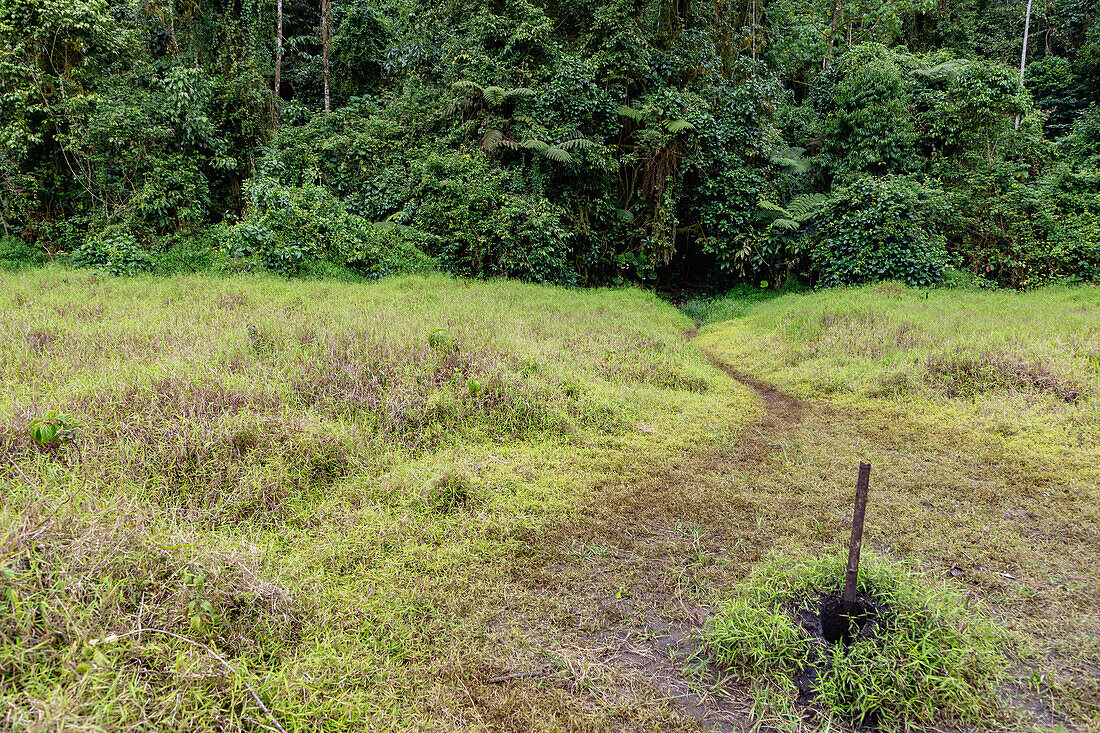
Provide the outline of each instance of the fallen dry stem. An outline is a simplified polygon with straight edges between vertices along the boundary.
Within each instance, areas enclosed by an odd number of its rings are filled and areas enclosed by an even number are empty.
[[[239,673],[233,666],[209,646],[170,631],[153,628],[141,628],[128,632],[108,636],[88,643],[92,646],[98,646],[113,643],[123,638],[133,636],[139,636],[145,633],[152,633],[167,636],[186,643],[206,652],[228,670],[244,685],[260,708],[281,733],[287,733],[285,728],[264,703],[256,691]]]

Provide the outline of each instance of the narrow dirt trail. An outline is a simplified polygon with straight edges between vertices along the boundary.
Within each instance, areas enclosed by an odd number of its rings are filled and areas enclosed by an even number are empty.
[[[708,609],[686,605],[682,598],[677,598],[685,615],[682,620],[669,622],[650,614],[643,629],[625,629],[607,634],[604,638],[607,644],[602,661],[637,676],[645,677],[683,713],[697,721],[703,728],[720,732],[749,730],[752,726],[749,706],[744,697],[734,697],[724,688],[722,671],[710,662],[700,648],[699,635],[707,621]],[[732,473],[748,463],[758,464],[777,448],[784,436],[798,428],[810,408],[807,404],[767,383],[736,370],[710,353],[700,349],[711,365],[731,379],[753,391],[765,408],[763,416],[746,430],[734,453],[716,461],[714,456],[705,456],[688,469],[672,472],[664,486],[690,491],[692,476],[700,472],[719,475]],[[719,538],[700,537],[695,544],[719,551]],[[655,566],[666,565],[673,558],[659,553],[647,561]],[[696,685],[684,673],[685,666],[691,666]],[[710,681],[710,689],[698,684],[699,679]],[[684,335],[690,340],[697,334],[693,331]]]
[[[811,410],[805,402],[753,377],[739,372],[703,350],[713,367],[754,393],[765,410],[756,421],[743,427],[732,444],[709,446],[684,454],[678,463],[652,468],[635,483],[610,489],[615,495],[587,512],[550,541],[560,546],[607,547],[606,555],[584,558],[564,557],[540,572],[542,591],[568,600],[570,611],[582,619],[577,631],[563,640],[543,639],[549,647],[556,644],[608,681],[616,697],[631,698],[642,688],[665,700],[694,724],[713,731],[737,731],[751,728],[749,695],[724,683],[722,673],[701,652],[700,634],[711,610],[692,602],[702,587],[721,587],[744,571],[745,563],[730,553],[730,547],[746,540],[723,522],[732,513],[750,514],[759,510],[742,502],[735,483],[770,468],[769,459]],[[767,547],[754,538],[752,552],[762,554]]]

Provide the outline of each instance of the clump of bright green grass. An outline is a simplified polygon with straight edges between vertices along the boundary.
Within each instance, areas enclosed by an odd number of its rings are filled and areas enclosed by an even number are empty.
[[[996,685],[1007,667],[1004,635],[982,617],[978,608],[967,608],[961,595],[944,587],[929,587],[914,571],[865,554],[858,591],[878,608],[878,620],[849,644],[831,644],[812,636],[799,624],[800,613],[818,614],[822,598],[842,592],[844,560],[838,556],[796,564],[772,559],[756,570],[710,620],[706,640],[718,662],[756,680],[757,718],[789,720],[798,691],[794,678],[812,666],[817,670],[810,697],[829,714],[857,724],[874,723],[885,729],[950,721],[973,724],[988,720],[996,713]]]

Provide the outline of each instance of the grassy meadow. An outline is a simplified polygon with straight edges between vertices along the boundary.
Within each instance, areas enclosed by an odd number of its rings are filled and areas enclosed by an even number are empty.
[[[1006,631],[1012,665],[978,728],[1017,730],[1089,729],[1100,725],[1100,567],[1100,292],[1089,287],[1016,293],[918,290],[891,285],[706,304],[699,335],[686,315],[639,289],[583,290],[424,276],[355,284],[256,277],[112,278],[48,267],[0,278],[0,730],[367,730],[588,731],[846,727],[845,721],[818,717],[765,720],[751,680],[713,664],[700,639],[708,618],[751,573],[777,556],[811,559],[844,547],[856,466],[862,458],[874,464],[866,541],[877,556],[907,562],[930,588],[947,588]],[[29,428],[52,409],[76,430],[39,446]]]
[[[439,277],[398,279],[367,285],[288,282],[276,279],[116,279],[59,270],[0,275],[0,481],[0,567],[6,588],[0,609],[0,721],[19,730],[100,729],[257,730],[277,719],[286,730],[561,727],[524,707],[484,712],[469,690],[533,655],[510,610],[528,591],[523,573],[549,531],[631,467],[667,461],[752,419],[756,410],[745,390],[724,379],[683,339],[688,320],[641,291],[570,291],[505,282],[473,283]],[[36,446],[27,426],[53,408],[81,424],[71,445]],[[603,714],[578,701],[559,706],[564,720],[599,718]],[[271,708],[265,716],[248,688]]]

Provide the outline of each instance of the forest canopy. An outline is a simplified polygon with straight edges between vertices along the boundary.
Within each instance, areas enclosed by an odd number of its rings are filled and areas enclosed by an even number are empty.
[[[821,286],[892,278],[922,286],[953,278],[1014,287],[1100,279],[1100,9],[1093,0],[545,0],[125,0],[0,0],[0,258],[9,263],[59,256],[109,272],[270,269],[284,274],[369,276],[437,268],[465,276],[501,276],[577,285],[634,281],[662,287],[778,286],[792,279]]]

